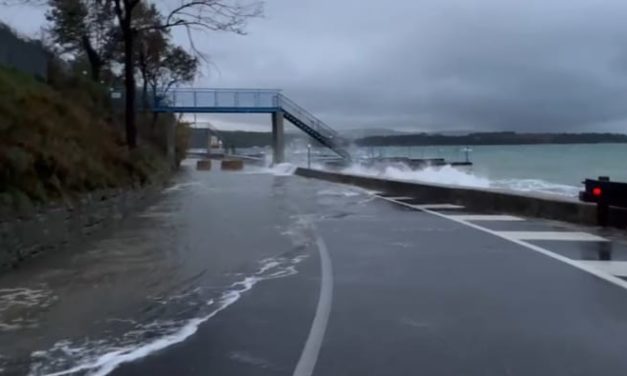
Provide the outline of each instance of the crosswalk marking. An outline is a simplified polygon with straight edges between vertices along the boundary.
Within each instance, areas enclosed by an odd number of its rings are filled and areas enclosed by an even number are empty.
[[[468,221],[523,221],[524,219],[517,217],[509,215],[449,215],[449,217],[461,220]]]
[[[613,275],[621,277],[627,277],[627,261],[612,261],[590,260],[576,261],[585,266],[596,269],[603,272]]]
[[[520,240],[544,240],[567,241],[608,241],[608,240],[599,236],[583,232],[565,232],[543,231],[496,231],[494,232],[504,237]]]
[[[564,263],[581,270],[622,288],[627,289],[627,261],[577,260],[567,257],[544,248],[528,241],[539,240],[578,241],[601,242],[608,242],[610,241],[599,236],[583,232],[553,231],[495,231],[480,225],[467,218],[476,217],[480,215],[463,215],[438,212],[437,209],[463,209],[463,206],[448,204],[434,204],[414,205],[399,201],[395,201],[379,196],[380,198],[443,218],[447,219],[512,242],[533,251]]]

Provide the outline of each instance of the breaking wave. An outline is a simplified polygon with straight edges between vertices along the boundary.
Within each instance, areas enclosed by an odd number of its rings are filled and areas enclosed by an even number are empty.
[[[434,167],[429,167],[422,169],[412,169],[408,166],[402,165],[387,166],[383,168],[374,168],[357,165],[353,165],[342,170],[343,173],[366,176],[372,176],[397,180],[453,185],[464,187],[481,188],[489,188],[502,189],[523,192],[529,192],[572,197],[576,196],[580,188],[573,186],[553,183],[536,179],[503,179],[493,180],[483,176],[478,175],[472,172],[450,166]]]

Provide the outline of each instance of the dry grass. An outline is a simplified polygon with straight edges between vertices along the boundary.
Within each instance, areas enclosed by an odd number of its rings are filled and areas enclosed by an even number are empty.
[[[39,202],[71,197],[77,194],[97,189],[140,185],[148,182],[155,172],[167,168],[163,158],[153,147],[145,145],[129,153],[118,127],[113,126],[113,117],[107,102],[107,94],[105,90],[79,80],[67,83],[61,88],[54,89],[50,86],[13,71],[0,69],[0,205],[21,205],[24,200]]]

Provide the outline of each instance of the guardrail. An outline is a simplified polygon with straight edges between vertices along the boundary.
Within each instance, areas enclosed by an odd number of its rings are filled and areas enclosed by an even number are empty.
[[[282,94],[278,94],[278,100],[279,106],[285,111],[290,113],[305,124],[325,137],[334,139],[338,137],[338,133],[312,114]]]
[[[155,110],[162,110],[167,108],[174,109],[187,108],[185,109],[214,108],[230,109],[235,112],[239,109],[275,109],[279,107],[278,97],[281,90],[273,89],[175,89],[158,96],[155,101]]]

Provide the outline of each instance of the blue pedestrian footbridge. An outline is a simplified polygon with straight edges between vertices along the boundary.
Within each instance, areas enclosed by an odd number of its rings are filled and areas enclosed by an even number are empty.
[[[179,88],[157,97],[152,110],[161,113],[221,113],[225,114],[246,113],[266,113],[273,114],[273,133],[277,133],[275,124],[279,123],[282,132],[282,118],[286,119],[310,136],[345,159],[350,160],[350,155],[347,150],[349,142],[342,137],[333,129],[311,113],[288,98],[277,89],[219,89]],[[275,134],[273,139],[282,138],[282,134],[280,136]]]

